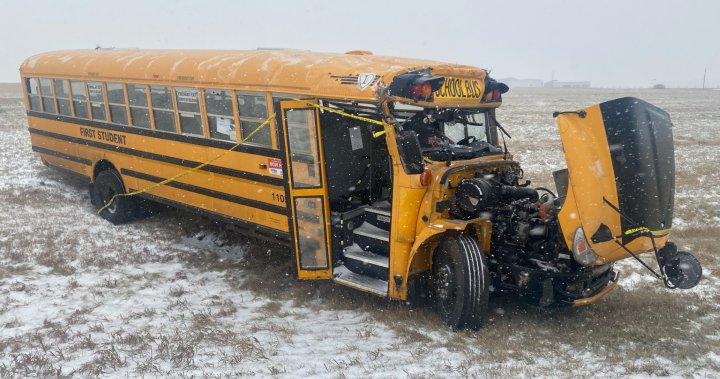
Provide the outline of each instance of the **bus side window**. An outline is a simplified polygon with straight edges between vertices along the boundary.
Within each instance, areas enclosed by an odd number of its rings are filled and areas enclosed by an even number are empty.
[[[237,138],[232,106],[232,96],[231,91],[218,89],[205,89],[205,100],[206,112],[209,125],[210,138],[236,142]]]
[[[85,85],[84,81],[76,81],[72,80],[70,84],[71,88],[73,103],[74,108],[76,117],[88,119],[88,106]]]
[[[170,88],[166,86],[150,86],[151,104],[155,125],[155,129],[168,132],[176,132],[174,109],[172,101],[172,96],[170,92]]]
[[[137,127],[149,129],[151,126],[149,117],[149,113],[147,101],[147,86],[140,84],[127,84],[127,90],[131,119],[131,125]]]
[[[243,139],[247,138],[260,124],[266,120],[268,116],[266,100],[265,96],[261,94],[252,94],[237,92],[237,99],[241,130],[241,135]],[[272,128],[272,122],[261,129],[246,142],[270,148],[272,146],[270,126]]]
[[[72,115],[71,111],[70,102],[70,93],[68,81],[59,79],[54,79],[53,81],[55,91],[55,95],[57,100],[59,114],[68,116]]]
[[[107,89],[110,117],[111,121],[116,124],[127,125],[127,118],[125,94],[121,83],[106,83]]]
[[[30,108],[31,110],[36,111],[40,111],[40,103],[38,83],[38,78],[26,78],[26,87]]]
[[[88,91],[90,103],[92,119],[106,121],[105,107],[105,103],[103,91],[103,87],[101,82],[88,82]]]
[[[55,102],[52,90],[52,83],[51,79],[41,78],[40,81],[40,89],[44,113],[56,113]]]
[[[199,90],[195,88],[184,88],[180,87],[175,89],[176,104],[179,115],[179,120],[181,133],[187,135],[204,136],[204,131],[201,110],[200,112],[199,95]]]

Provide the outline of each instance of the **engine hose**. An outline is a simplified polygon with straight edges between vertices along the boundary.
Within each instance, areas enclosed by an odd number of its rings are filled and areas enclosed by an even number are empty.
[[[517,200],[520,199],[528,198],[532,201],[538,201],[540,197],[536,189],[524,187],[506,186],[502,186],[501,188],[502,196]]]

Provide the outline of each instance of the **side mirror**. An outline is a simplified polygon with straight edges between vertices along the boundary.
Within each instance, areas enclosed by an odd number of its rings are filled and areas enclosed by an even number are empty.
[[[702,277],[702,268],[699,262],[690,252],[678,251],[676,245],[672,242],[668,242],[663,248],[658,251],[659,264],[662,266],[663,271],[667,277],[666,286],[670,288],[690,289],[696,286]]]
[[[702,268],[698,260],[691,254],[687,252],[681,251],[665,262],[664,267],[668,282],[675,288],[686,289],[691,289],[697,285],[702,276]]]

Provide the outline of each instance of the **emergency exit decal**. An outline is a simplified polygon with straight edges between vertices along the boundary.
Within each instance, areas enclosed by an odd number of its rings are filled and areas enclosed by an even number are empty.
[[[282,161],[279,159],[273,158],[269,158],[268,161],[268,167],[269,173],[275,175],[282,176]]]

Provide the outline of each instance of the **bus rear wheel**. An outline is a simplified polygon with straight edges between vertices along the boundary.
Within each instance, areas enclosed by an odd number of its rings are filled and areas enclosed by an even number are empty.
[[[97,207],[101,208],[111,201],[115,195],[125,193],[124,187],[120,176],[115,170],[107,170],[99,173],[95,179],[90,191],[92,203]],[[136,207],[134,199],[127,197],[116,197],[112,204],[103,210],[100,214],[103,218],[116,225],[125,223],[131,220]]]
[[[448,237],[440,245],[433,258],[433,267],[429,285],[431,301],[434,309],[447,324],[454,329],[479,329],[484,323],[488,309],[490,278],[486,258],[475,239],[461,235]]]

